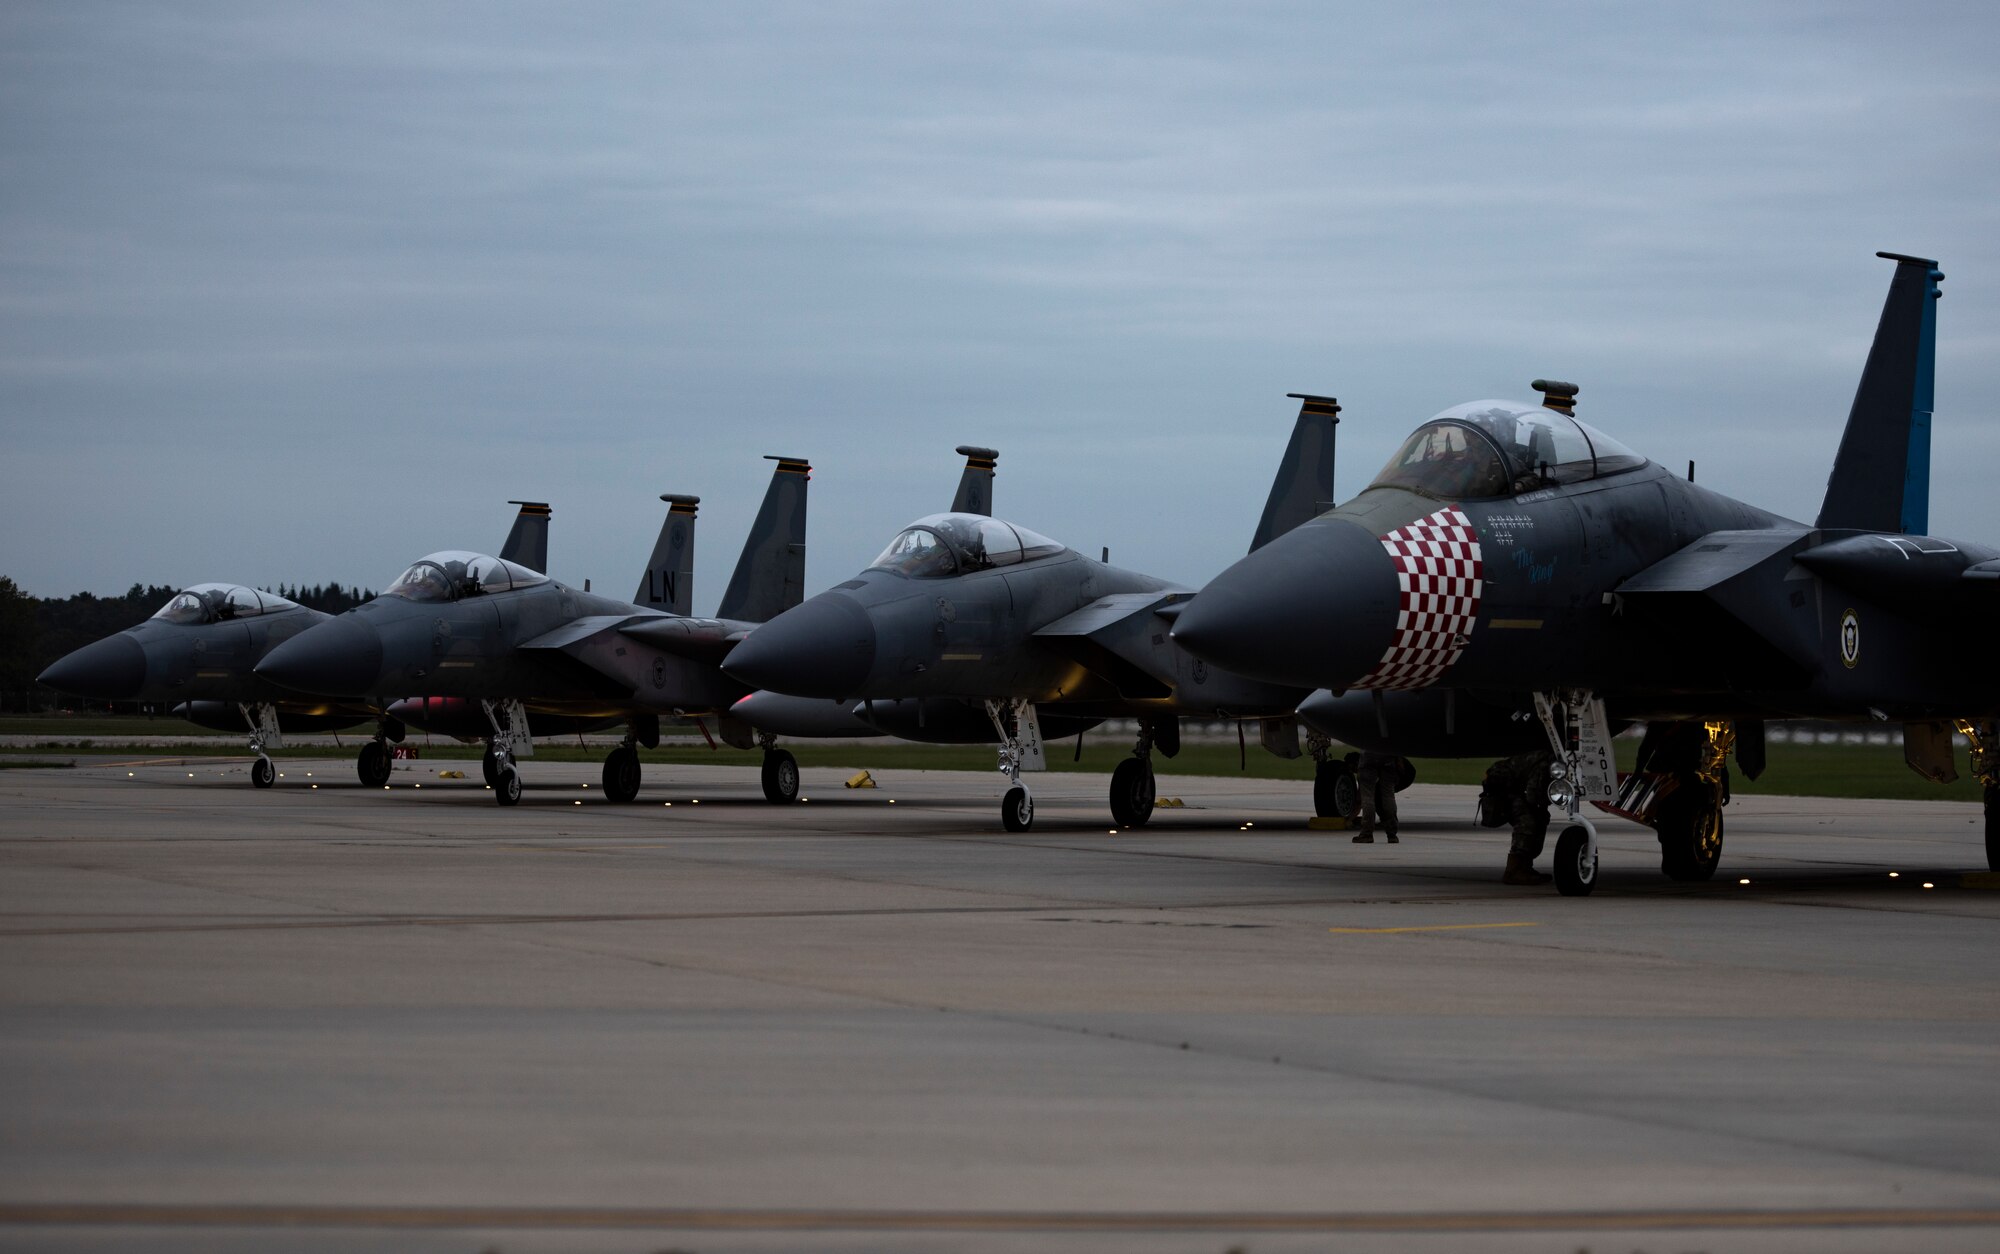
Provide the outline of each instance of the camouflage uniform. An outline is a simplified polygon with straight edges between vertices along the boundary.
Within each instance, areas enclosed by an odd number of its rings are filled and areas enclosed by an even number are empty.
[[[1512,823],[1513,833],[1508,865],[1530,866],[1542,851],[1550,820],[1548,794],[1549,769],[1555,758],[1551,751],[1543,749],[1498,760],[1487,771],[1482,786],[1481,809],[1488,826]]]
[[[1395,795],[1395,784],[1400,768],[1399,760],[1393,755],[1364,752],[1360,756],[1356,769],[1357,798],[1356,823],[1360,833],[1354,838],[1355,843],[1372,843],[1374,828],[1379,817],[1388,843],[1398,842],[1398,813]]]

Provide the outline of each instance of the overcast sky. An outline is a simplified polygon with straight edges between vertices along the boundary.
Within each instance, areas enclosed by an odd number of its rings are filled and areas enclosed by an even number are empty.
[[[1544,374],[1580,383],[1579,416],[1712,487],[1811,520],[1891,273],[1878,248],[1943,262],[1932,531],[2000,543],[2000,70],[2000,5],[1966,4],[825,4],[157,4],[0,5],[0,570],[37,595],[120,591],[133,582],[338,580],[378,588],[427,550],[498,547],[519,497],[553,502],[552,574],[629,596],[672,491],[702,495],[695,607],[713,610],[769,474],[765,453],[813,462],[808,584],[848,578],[904,523],[947,504],[967,441],[1001,449],[995,512],[1114,562],[1199,585],[1245,549],[1303,390],[1341,398],[1339,498],[1358,492],[1411,426],[1459,401],[1523,395]]]

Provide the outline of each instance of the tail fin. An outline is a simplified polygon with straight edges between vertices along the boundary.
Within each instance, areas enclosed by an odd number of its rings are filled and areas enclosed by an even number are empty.
[[[1335,462],[1335,432],[1341,407],[1334,398],[1302,394],[1287,394],[1302,401],[1296,423],[1249,550],[1253,552],[1278,536],[1332,508]]]
[[[1878,252],[1897,265],[1835,461],[1816,527],[1924,534],[1928,531],[1928,506],[1938,284],[1944,277],[1932,260]]]
[[[632,603],[684,616],[691,615],[694,536],[696,515],[700,497],[690,495],[664,494],[659,498],[671,505]]]
[[[779,463],[718,610],[718,617],[762,623],[803,600],[807,490],[811,467],[803,458],[767,457]]]
[[[508,501],[522,507],[498,555],[503,560],[514,562],[541,573],[547,572],[547,543],[551,509],[546,502]]]
[[[974,446],[958,446],[956,452],[968,458],[958,489],[951,506],[951,512],[991,516],[991,491],[998,454],[996,450]]]

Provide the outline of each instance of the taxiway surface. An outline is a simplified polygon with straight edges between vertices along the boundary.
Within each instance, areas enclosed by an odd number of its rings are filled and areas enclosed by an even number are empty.
[[[606,804],[593,766],[524,763],[531,786],[517,809],[418,763],[365,791],[347,761],[287,761],[276,789],[253,791],[242,762],[101,759],[72,770],[0,771],[0,1243],[10,1248],[257,1248],[544,1249],[1039,1249],[1070,1243],[1129,1250],[1350,1249],[1987,1249],[2000,1239],[2000,912],[1974,806],[1739,798],[1715,883],[1665,882],[1647,830],[1608,820],[1599,892],[1582,900],[1497,883],[1506,836],[1470,826],[1473,790],[1419,785],[1404,794],[1404,843],[1366,847],[1305,827],[1306,785],[1163,775],[1160,794],[1186,800],[1141,831],[1109,832],[1101,776],[1040,776],[1034,832],[999,831],[997,776],[883,771],[877,790],[843,790],[844,771],[808,771],[804,803],[771,808],[747,766],[651,767],[639,803]]]

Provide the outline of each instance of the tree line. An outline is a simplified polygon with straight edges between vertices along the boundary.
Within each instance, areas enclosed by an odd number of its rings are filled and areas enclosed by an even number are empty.
[[[86,592],[66,597],[38,598],[24,593],[10,577],[0,576],[0,712],[30,712],[61,708],[82,708],[80,699],[63,696],[34,682],[46,667],[70,651],[144,622],[180,590],[170,585],[133,584],[122,596],[100,596]],[[373,591],[333,584],[296,585],[259,589],[326,613],[338,614],[372,599]],[[112,708],[94,701],[89,708],[136,712],[139,706],[123,702]]]

